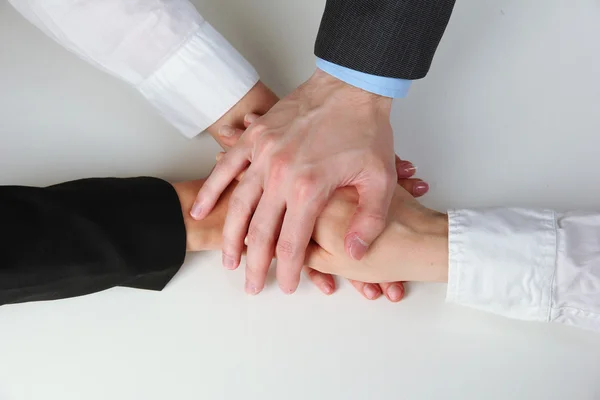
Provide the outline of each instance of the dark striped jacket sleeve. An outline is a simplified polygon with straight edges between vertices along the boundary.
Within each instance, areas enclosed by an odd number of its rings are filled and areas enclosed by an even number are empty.
[[[438,45],[444,33],[454,6],[455,0],[327,0],[326,6],[315,45],[315,55],[330,62],[373,75],[414,80],[424,77],[428,72]]]

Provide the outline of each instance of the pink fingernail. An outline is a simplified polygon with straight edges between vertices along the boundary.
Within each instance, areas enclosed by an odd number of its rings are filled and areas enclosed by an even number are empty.
[[[235,130],[231,127],[229,126],[222,126],[219,130],[219,132],[218,132],[220,136],[229,137],[233,136],[235,134]]]
[[[222,255],[222,260],[223,266],[227,269],[232,270],[236,268],[236,261],[231,257],[225,254]]]
[[[364,292],[367,298],[371,300],[375,299],[379,294],[379,290],[376,289],[374,285],[370,284],[366,284],[364,288]]]
[[[416,168],[412,163],[404,161],[400,164],[400,168],[399,168],[405,175],[410,176],[414,175],[415,174],[417,169]]]
[[[415,195],[419,195],[420,196],[426,194],[429,190],[429,185],[425,182],[419,182],[418,184],[417,182],[413,188],[413,190]]]
[[[195,219],[199,219],[201,215],[203,209],[202,205],[198,203],[194,203],[190,213],[193,218]]]
[[[253,283],[248,280],[246,280],[245,286],[245,290],[247,294],[251,295],[255,295],[258,293],[258,289],[257,288]]]
[[[250,124],[257,120],[258,119],[258,115],[253,113],[249,113],[251,114],[246,114],[244,118],[246,122],[250,123]]]
[[[388,288],[387,293],[390,299],[390,300],[395,302],[401,300],[403,296],[403,289],[400,285],[396,284],[394,284]]]
[[[333,286],[330,284],[326,282],[321,285],[321,288],[325,294],[329,294],[328,295],[333,293]]]
[[[349,245],[348,243],[349,252],[351,256],[354,260],[361,260],[367,252],[368,248],[367,243],[362,240],[357,234],[352,234],[349,239]]]

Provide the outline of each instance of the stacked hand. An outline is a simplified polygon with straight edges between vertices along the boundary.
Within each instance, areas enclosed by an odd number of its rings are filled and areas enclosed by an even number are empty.
[[[312,267],[307,269],[312,280],[320,287],[323,282],[330,282],[333,288],[334,281],[331,274],[370,283],[385,282],[381,286],[385,288],[394,282],[407,281],[446,281],[448,264],[448,225],[446,215],[428,209],[420,205],[404,188],[410,189],[417,180],[404,180],[395,190],[389,211],[390,218],[383,232],[373,244],[368,254],[361,260],[349,260],[345,253],[343,234],[357,206],[357,193],[351,188],[338,189],[317,219],[315,230],[308,248],[305,264]],[[222,231],[229,201],[237,183],[233,184],[226,190],[213,211],[206,219],[197,222],[186,213],[190,208],[196,193],[204,181],[182,182],[174,185],[180,199],[184,213],[188,241],[187,250],[194,251],[220,249],[222,245]]]
[[[247,118],[249,126],[240,139],[218,164],[200,191],[191,212],[193,217],[200,220],[208,216],[223,193],[238,175],[247,168],[244,178],[232,194],[223,231],[223,265],[229,269],[237,268],[247,240],[246,292],[255,294],[261,291],[273,256],[278,257],[277,278],[280,286],[286,294],[295,291],[316,220],[337,188],[352,187],[358,192],[358,207],[344,236],[344,246],[349,259],[360,260],[384,228],[397,177],[394,171],[393,137],[389,119],[391,99],[380,97],[350,86],[318,70],[313,77],[289,96],[278,103],[262,117]],[[374,286],[354,283],[369,298],[378,297],[383,289],[390,299],[397,300],[402,296],[402,285]],[[318,281],[325,292],[332,292],[331,279],[311,272],[312,281]],[[410,164],[397,161],[406,178],[415,172]],[[428,189],[425,183],[414,183],[415,193],[422,194]]]

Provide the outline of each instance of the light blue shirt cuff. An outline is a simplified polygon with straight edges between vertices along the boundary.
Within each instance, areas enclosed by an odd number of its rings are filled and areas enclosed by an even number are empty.
[[[351,85],[378,95],[394,98],[399,98],[406,97],[413,80],[377,76],[361,72],[338,65],[319,58],[317,58],[316,63],[317,67],[323,71]]]

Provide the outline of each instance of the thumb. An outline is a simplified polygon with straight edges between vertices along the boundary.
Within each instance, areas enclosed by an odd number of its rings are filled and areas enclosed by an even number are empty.
[[[356,187],[359,196],[357,208],[351,222],[345,238],[345,248],[348,255],[355,260],[361,260],[364,256],[370,246],[385,229],[389,207],[392,199],[395,182],[391,181],[384,186],[371,185],[367,184]]]

